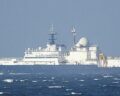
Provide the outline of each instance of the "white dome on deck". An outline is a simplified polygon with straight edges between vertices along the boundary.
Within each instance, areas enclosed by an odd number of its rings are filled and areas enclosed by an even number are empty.
[[[87,38],[83,37],[82,37],[76,45],[77,47],[84,46],[84,47],[88,45],[88,41]]]

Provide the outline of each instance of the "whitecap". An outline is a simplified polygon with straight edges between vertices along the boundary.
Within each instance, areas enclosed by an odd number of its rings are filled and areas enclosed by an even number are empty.
[[[14,80],[12,79],[6,79],[2,81],[9,83],[13,83]]]
[[[114,83],[118,84],[120,82],[111,82]]]
[[[109,75],[106,75],[102,77],[106,78],[110,78],[114,76]]]
[[[95,78],[94,80],[96,81],[100,79]]]
[[[82,93],[71,92],[71,95],[82,95]]]
[[[63,86],[48,86],[48,88],[55,88],[56,89],[63,88]]]
[[[20,80],[20,82],[24,82],[26,80]]]
[[[0,92],[0,95],[3,95],[4,93],[5,92]]]
[[[108,85],[102,85],[102,87],[106,87]]]
[[[27,75],[31,73],[12,73],[14,72],[8,74],[13,75]]]
[[[64,89],[67,91],[71,91],[73,89]]]
[[[34,83],[38,82],[34,80],[35,81],[31,81]]]
[[[54,78],[56,77],[51,77],[52,80],[56,79]]]
[[[86,81],[82,79],[78,81],[85,82],[83,81]]]
[[[120,80],[120,78],[112,78],[115,80]]]
[[[46,82],[48,80],[43,80],[41,81]]]
[[[11,75],[17,75],[17,73],[8,73]]]
[[[0,75],[3,75],[5,73],[0,73]]]

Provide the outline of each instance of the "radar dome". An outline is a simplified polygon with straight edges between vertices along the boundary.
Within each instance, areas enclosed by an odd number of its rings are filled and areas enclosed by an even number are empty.
[[[87,38],[83,37],[82,37],[79,42],[79,45],[82,46],[87,46],[88,45],[88,41]]]

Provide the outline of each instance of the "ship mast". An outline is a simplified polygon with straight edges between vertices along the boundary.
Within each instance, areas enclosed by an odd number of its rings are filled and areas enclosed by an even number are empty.
[[[50,35],[49,33],[50,37],[49,42],[52,46],[53,45],[55,44],[55,39],[56,41],[55,37],[56,33],[54,31],[53,23],[50,28]]]
[[[75,46],[76,42],[76,31],[74,26],[71,31],[73,35],[73,43]]]

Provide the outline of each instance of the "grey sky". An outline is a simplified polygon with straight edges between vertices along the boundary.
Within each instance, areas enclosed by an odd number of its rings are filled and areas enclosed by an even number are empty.
[[[80,37],[85,36],[89,39],[92,44],[96,44],[99,45],[100,49],[107,55],[111,55],[116,56],[120,55],[120,0],[0,0],[0,57],[11,56],[23,56],[24,49],[29,47],[34,48],[40,45],[42,46],[47,43],[50,24],[54,23],[55,31],[57,32],[57,36],[58,42],[63,43],[69,46],[73,45],[72,44],[72,35],[70,32],[71,27],[75,25],[77,32],[77,41]]]

